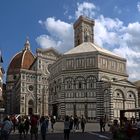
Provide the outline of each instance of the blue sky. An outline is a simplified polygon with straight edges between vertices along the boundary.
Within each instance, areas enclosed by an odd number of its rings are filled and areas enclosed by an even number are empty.
[[[63,52],[73,48],[73,30],[72,25],[79,15],[84,15],[89,17],[95,19],[95,43],[127,59],[127,70],[130,76],[129,79],[134,81],[140,79],[140,38],[140,0],[76,0],[0,0],[0,48],[2,52],[4,62],[3,66],[6,71],[11,59],[15,54],[23,49],[26,38],[28,36],[30,41],[31,47],[32,52],[35,53],[36,48],[40,47],[44,48],[55,47],[58,51]]]

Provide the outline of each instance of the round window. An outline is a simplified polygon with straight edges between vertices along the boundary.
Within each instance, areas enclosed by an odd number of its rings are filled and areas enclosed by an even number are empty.
[[[29,85],[29,90],[32,91],[33,91],[33,85]]]

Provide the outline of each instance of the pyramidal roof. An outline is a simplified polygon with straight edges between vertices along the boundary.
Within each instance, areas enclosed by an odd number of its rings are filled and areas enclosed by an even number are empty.
[[[114,53],[112,53],[112,52],[100,47],[99,46],[94,44],[90,42],[85,42],[77,46],[65,53],[64,54],[64,55],[71,54],[75,54],[89,52],[99,52],[110,55],[115,56],[121,58],[120,56]]]

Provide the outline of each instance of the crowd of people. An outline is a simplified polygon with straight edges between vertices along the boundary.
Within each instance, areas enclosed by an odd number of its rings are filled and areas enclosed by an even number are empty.
[[[13,133],[18,132],[19,136],[19,139],[23,139],[27,137],[28,134],[30,134],[30,139],[33,140],[38,140],[38,134],[40,134],[42,139],[42,140],[46,140],[46,135],[48,131],[54,132],[54,126],[56,121],[56,117],[54,116],[49,117],[47,116],[43,116],[39,117],[36,115],[32,115],[30,116],[18,116],[17,118],[14,116],[9,117],[7,116],[4,118],[1,124],[0,140],[8,140],[11,132]],[[125,117],[121,123],[121,125],[118,120],[114,120],[112,124],[108,124],[109,128],[110,126],[110,131],[112,134],[112,140],[130,140],[134,139],[136,140],[140,140],[140,119],[138,119],[136,120],[133,116],[130,121]],[[78,117],[77,115],[75,116],[65,116],[64,120],[64,140],[69,140],[69,138],[70,132],[74,132],[81,129],[81,133],[82,131],[84,134],[85,130],[86,120],[84,116]],[[105,130],[107,122],[105,117],[101,117],[100,120],[99,125],[100,123],[100,132],[104,132],[107,130]]]
[[[18,116],[16,119],[16,116],[12,115],[14,116],[6,116],[3,120],[1,124],[1,130],[0,139],[3,140],[8,140],[11,132],[15,133],[16,130],[19,134],[19,139],[21,139],[26,138],[29,133],[30,133],[31,138],[29,139],[33,140],[33,139],[37,140],[38,138],[38,133],[39,131],[42,138],[42,140],[45,140],[46,138],[46,133],[50,130],[52,133],[54,130],[54,125],[56,121],[56,117],[55,116],[47,117],[49,116],[44,116],[38,117],[37,115],[25,116]],[[83,115],[80,117],[74,116],[76,117],[70,116],[65,116],[64,121],[64,140],[69,140],[69,137],[70,131],[73,132],[74,132],[80,128],[79,126],[81,123],[81,129],[83,133],[85,130],[86,119],[85,119]]]
[[[131,120],[128,120],[125,116],[122,121],[121,119],[122,123],[121,125],[118,120],[114,120],[112,125],[110,125],[110,130],[112,133],[112,140],[134,140],[132,139],[136,140],[140,140],[140,119],[136,119],[133,117],[132,116]]]

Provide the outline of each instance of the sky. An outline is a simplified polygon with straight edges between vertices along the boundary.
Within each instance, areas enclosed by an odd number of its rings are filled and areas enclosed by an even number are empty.
[[[46,48],[53,47],[59,51],[59,52],[63,53],[74,47],[73,40],[73,24],[81,14],[95,20],[94,35],[94,39],[95,43],[102,47],[111,51],[122,57],[127,59],[127,72],[129,75],[129,80],[132,81],[140,80],[140,0],[0,0],[0,49],[2,53],[3,59],[3,66],[6,73],[9,64],[14,55],[23,49],[27,37],[28,37],[31,45],[31,49],[34,54],[37,48]],[[4,78],[7,77],[5,73]]]

